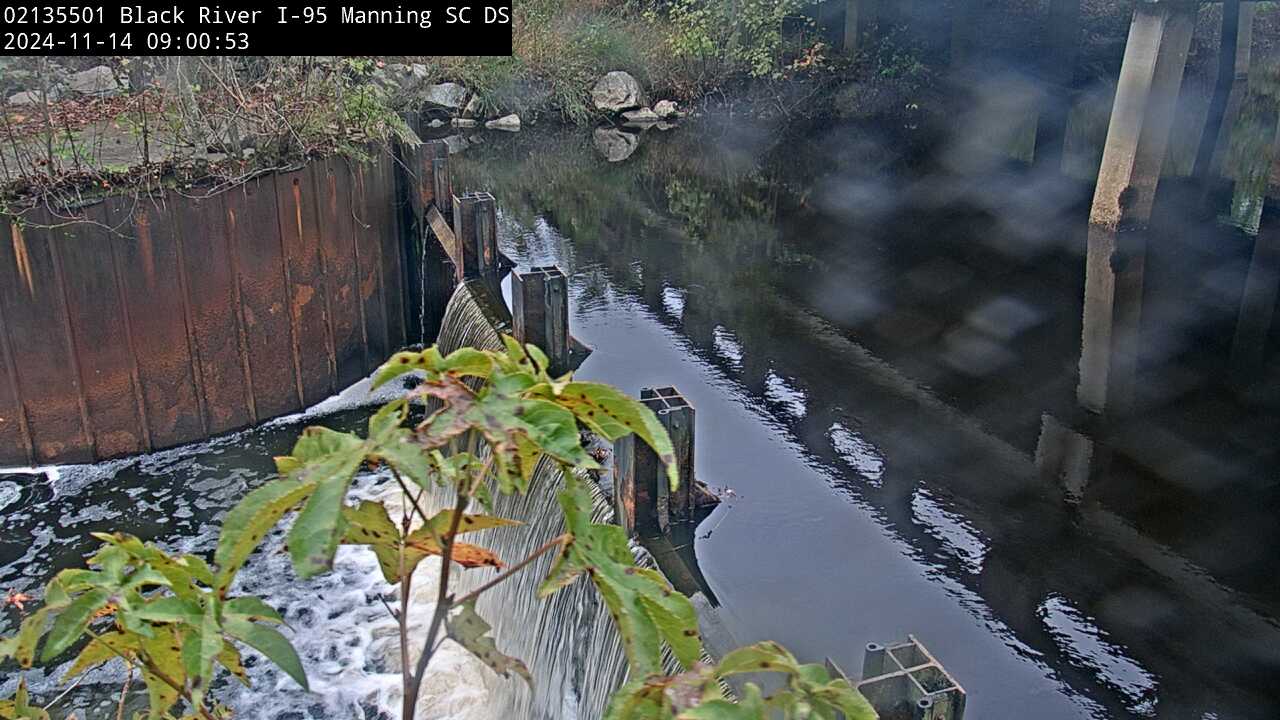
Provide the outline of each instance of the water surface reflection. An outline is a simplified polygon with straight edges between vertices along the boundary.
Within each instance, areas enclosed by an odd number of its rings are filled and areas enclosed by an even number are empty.
[[[919,156],[872,128],[828,127],[793,142],[740,122],[710,123],[648,134],[624,163],[599,157],[587,133],[533,133],[474,148],[462,159],[460,186],[490,189],[502,202],[504,246],[525,264],[557,263],[572,275],[575,335],[596,349],[580,372],[624,386],[674,385],[699,408],[699,479],[736,492],[701,528],[697,556],[740,642],[774,636],[812,660],[827,656],[856,669],[863,644],[917,633],[968,689],[975,717],[1274,717],[1280,709],[1272,684],[1280,669],[1276,556],[1278,378],[1270,316],[1268,275],[1255,269],[1280,220],[1264,216],[1259,237],[1183,212],[1178,182],[1168,182],[1151,232],[1129,239],[1107,268],[1117,287],[1101,334],[1085,332],[1086,282],[1093,258],[1086,229],[1089,182],[966,147],[963,163],[919,162],[916,157],[954,157],[945,146]],[[1240,329],[1254,327],[1248,366],[1239,361]]]

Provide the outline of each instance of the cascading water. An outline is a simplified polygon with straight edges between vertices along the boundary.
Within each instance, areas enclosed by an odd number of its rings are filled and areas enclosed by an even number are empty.
[[[216,542],[220,516],[249,490],[273,476],[270,457],[287,451],[304,423],[315,422],[339,429],[358,429],[368,416],[367,403],[389,399],[394,390],[370,395],[366,381],[304,413],[272,421],[260,427],[198,444],[95,465],[0,470],[0,592],[11,589],[36,595],[54,571],[80,562],[96,545],[86,537],[89,531],[121,530],[153,540],[167,549],[209,555]],[[383,603],[395,604],[398,588],[385,583],[374,555],[365,548],[340,547],[331,573],[306,581],[296,579],[284,550],[285,523],[268,536],[238,577],[234,592],[259,595],[283,614],[290,626],[283,630],[297,647],[313,691],[308,694],[270,663],[246,650],[245,662],[253,687],[245,687],[224,677],[214,688],[214,697],[234,710],[237,717],[255,720],[344,720],[348,718],[399,718],[401,691],[397,623]],[[497,681],[482,664],[457,645],[448,644],[437,653],[424,683],[416,720],[491,720],[483,701]],[[66,687],[57,681],[68,666],[27,672],[28,683],[41,704],[53,702],[52,717],[114,717],[125,671],[117,661],[87,673],[78,683]],[[421,637],[433,613],[439,562],[423,562],[415,577],[410,626]],[[348,501],[384,497],[393,502],[400,494],[388,477],[365,471],[355,479]],[[146,690],[136,678],[126,702],[126,718],[147,708]],[[19,618],[15,609],[0,609],[0,636],[10,636]],[[13,692],[19,677],[6,666],[0,674],[0,698]]]
[[[517,679],[498,683],[487,700],[491,716],[541,720],[589,720],[601,717],[609,696],[626,680],[627,664],[623,645],[606,607],[590,583],[582,579],[545,600],[537,598],[535,589],[548,572],[553,558],[548,554],[514,577],[481,596],[476,609],[493,627],[500,649],[527,662],[534,677],[534,692]],[[565,530],[556,495],[564,483],[559,467],[545,461],[536,469],[527,494],[495,498],[494,514],[523,521],[522,526],[493,529],[477,535],[475,543],[495,551],[506,562],[516,562]],[[506,327],[501,298],[479,280],[459,285],[448,304],[437,344],[444,354],[463,347],[503,350],[499,329]],[[588,481],[593,497],[593,521],[600,523],[614,522],[613,508],[595,483]],[[454,499],[449,490],[437,490],[426,502],[434,512],[451,506]],[[459,574],[459,592],[480,585],[489,575],[468,570]],[[639,564],[653,568],[652,559],[641,547],[632,545]]]

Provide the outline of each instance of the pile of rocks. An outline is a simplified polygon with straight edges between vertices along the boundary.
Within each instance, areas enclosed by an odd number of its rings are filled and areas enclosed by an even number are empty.
[[[431,83],[429,69],[426,65],[415,63],[411,64],[389,64],[374,71],[374,82],[390,93],[397,104],[434,117],[427,126],[437,128],[450,124],[457,128],[467,129],[479,127],[482,123],[488,129],[518,133],[521,127],[521,119],[517,114],[511,113],[499,117],[487,116],[479,96],[470,92],[465,86],[454,82]]]
[[[67,76],[62,80],[51,85],[47,91],[47,98],[49,102],[76,97],[112,97],[129,91],[130,83],[127,76],[118,74],[107,65],[99,65]],[[44,88],[34,88],[15,93],[7,99],[8,104],[14,106],[23,106],[39,104],[46,100]]]
[[[603,76],[592,89],[591,94],[592,102],[597,109],[612,114],[619,115],[625,123],[637,126],[657,125],[677,119],[683,115],[674,101],[662,100],[649,107],[646,102],[645,94],[639,82],[631,75],[623,71],[612,71]]]

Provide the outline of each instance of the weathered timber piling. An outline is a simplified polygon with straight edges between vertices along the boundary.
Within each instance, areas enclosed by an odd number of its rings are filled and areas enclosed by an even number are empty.
[[[427,343],[438,334],[443,312],[454,287],[454,260],[449,251],[453,241],[447,218],[452,215],[452,189],[447,145],[441,141],[428,141],[416,146],[402,145],[398,151],[400,185],[398,194],[404,231],[405,256],[411,260],[407,265],[406,283],[411,301],[408,314],[411,341]],[[441,237],[441,227],[448,231],[448,237]],[[428,230],[435,235],[436,241],[429,239]]]
[[[566,275],[556,266],[533,267],[527,272],[514,272],[512,283],[512,308],[515,338],[522,344],[531,343],[542,349],[548,355],[553,373],[562,373],[570,369],[570,338],[568,328],[568,287]]]
[[[641,389],[640,401],[655,413],[672,439],[675,461],[682,482],[676,491],[671,490],[663,462],[647,444],[630,435],[616,442],[614,452],[614,489],[616,512],[620,524],[632,535],[666,534],[674,524],[691,522],[694,518],[694,441],[695,409],[674,387]]]
[[[452,218],[456,249],[453,256],[457,281],[494,273],[498,266],[496,203],[494,197],[486,192],[466,192],[461,196],[452,196]]]

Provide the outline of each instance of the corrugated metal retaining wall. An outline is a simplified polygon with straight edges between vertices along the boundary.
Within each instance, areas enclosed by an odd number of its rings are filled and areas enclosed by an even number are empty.
[[[261,177],[226,192],[197,200],[171,192],[160,198],[113,197],[83,210],[84,221],[64,221],[41,209],[17,217],[0,216],[0,466],[90,461],[178,445],[302,409],[364,377],[405,341],[405,257],[395,164],[388,153],[371,163],[358,163],[339,158],[319,160],[298,171]]]

